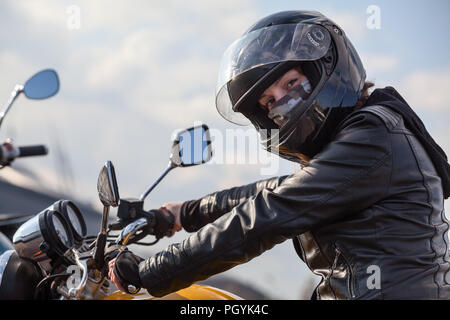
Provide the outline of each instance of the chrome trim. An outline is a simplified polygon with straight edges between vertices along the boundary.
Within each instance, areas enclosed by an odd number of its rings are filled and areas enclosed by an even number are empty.
[[[9,101],[8,99],[7,105],[4,111],[0,113],[0,127],[3,121],[3,120],[10,109],[15,100],[18,96],[18,95],[24,91],[24,86],[19,84],[16,84],[11,94]]]
[[[126,245],[131,236],[132,236],[137,232],[147,226],[148,222],[146,218],[140,218],[135,221],[127,225],[122,231],[116,241],[116,244]]]
[[[25,222],[18,228],[13,236],[13,246],[19,256],[22,257],[29,258],[41,263],[41,262],[45,264],[41,265],[48,270],[48,264],[45,263],[49,259],[46,253],[41,250],[40,246],[45,240],[42,234],[39,222],[39,213],[33,217]]]
[[[101,233],[103,234],[107,234],[108,221],[109,217],[110,207],[108,206],[104,206],[103,209],[101,225]]]
[[[106,161],[105,165],[107,169],[108,174],[108,178],[111,189],[115,203],[111,205],[115,207],[118,205],[119,197],[119,195],[115,192],[117,191],[115,187],[114,189],[114,186],[117,186],[117,181],[113,178],[115,177],[115,173],[113,174],[114,171],[113,166],[111,161]]]
[[[149,186],[146,190],[139,198],[139,200],[143,201],[148,195],[159,183],[171,170],[178,166],[178,165],[173,162],[174,161],[170,161],[166,169],[165,170],[152,185]]]
[[[135,286],[131,284],[130,283],[127,287],[128,292],[133,295],[133,294],[137,294],[141,289],[140,287],[135,287]]]

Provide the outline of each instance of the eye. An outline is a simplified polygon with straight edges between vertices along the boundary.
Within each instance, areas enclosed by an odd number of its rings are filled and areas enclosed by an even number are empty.
[[[288,89],[292,88],[297,82],[298,80],[298,78],[294,78],[287,82],[286,87]]]

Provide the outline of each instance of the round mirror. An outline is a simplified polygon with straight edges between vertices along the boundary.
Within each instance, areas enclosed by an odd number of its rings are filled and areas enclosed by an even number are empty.
[[[24,92],[27,97],[31,99],[44,99],[50,97],[54,95],[58,92],[59,88],[59,79],[57,73],[53,70],[47,69],[37,73],[33,76],[25,83],[24,88]]]

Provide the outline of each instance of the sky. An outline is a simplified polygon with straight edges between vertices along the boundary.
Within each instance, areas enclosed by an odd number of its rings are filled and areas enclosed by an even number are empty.
[[[278,11],[303,9],[320,11],[342,27],[361,56],[369,80],[375,82],[376,87],[393,86],[401,93],[423,120],[430,133],[446,152],[450,153],[447,125],[450,113],[450,69],[448,35],[450,2],[446,1],[240,1],[215,1],[193,0],[187,1],[127,1],[3,0],[0,4],[0,73],[0,105],[5,104],[15,84],[22,84],[37,71],[51,67],[58,72],[61,83],[59,94],[47,100],[33,101],[20,96],[0,128],[0,139],[11,138],[18,145],[46,144],[50,151],[49,156],[17,160],[12,167],[2,170],[1,177],[49,192],[64,194],[69,198],[100,208],[96,192],[96,182],[100,168],[106,160],[111,160],[115,167],[121,196],[138,197],[167,167],[173,131],[206,122],[213,133],[214,158],[208,164],[187,168],[178,168],[171,172],[150,195],[144,206],[148,209],[158,207],[166,202],[196,199],[214,191],[245,184],[271,176],[289,174],[299,168],[290,162],[277,159],[254,147],[256,135],[250,128],[241,128],[225,121],[215,110],[214,97],[220,58],[226,48],[260,18]],[[312,276],[296,255],[291,243],[287,241],[252,261],[225,273],[284,299],[295,299]],[[187,235],[182,232],[170,239],[162,240],[154,250],[162,249],[173,241],[180,241]],[[239,145],[230,141],[243,134],[248,138],[248,145]]]

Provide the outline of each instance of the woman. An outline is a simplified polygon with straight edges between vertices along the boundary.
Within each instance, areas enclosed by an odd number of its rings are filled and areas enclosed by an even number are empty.
[[[227,49],[222,62],[216,99],[217,109],[226,119],[239,124],[252,123],[260,134],[263,146],[269,151],[302,165],[303,169],[289,176],[273,178],[211,194],[198,200],[167,204],[160,210],[175,218],[174,232],[182,228],[195,233],[181,243],[174,244],[146,260],[126,251],[110,263],[110,277],[118,285],[124,287],[129,284],[146,288],[152,295],[161,296],[250,260],[287,239],[293,239],[295,249],[311,270],[323,278],[313,294],[313,299],[450,299],[450,267],[447,232],[450,226],[445,218],[443,200],[450,195],[449,165],[445,154],[429,135],[419,118],[393,87],[377,89],[369,96],[366,90],[372,85],[365,82],[366,75],[359,56],[341,28],[320,13],[304,11],[289,11],[277,13],[261,19]]]

